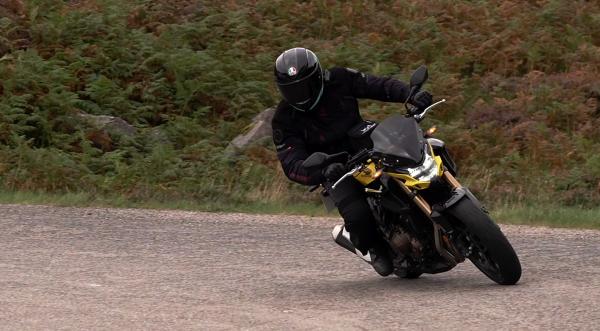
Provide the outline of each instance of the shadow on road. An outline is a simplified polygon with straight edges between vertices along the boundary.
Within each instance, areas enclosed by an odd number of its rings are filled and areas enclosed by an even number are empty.
[[[383,278],[376,276],[372,276],[350,280],[328,279],[322,279],[301,285],[297,290],[315,293],[320,295],[337,297],[341,299],[345,297],[364,296],[392,295],[395,293],[399,295],[416,294],[439,294],[491,292],[497,292],[500,290],[507,290],[516,289],[520,286],[501,286],[488,279],[483,275],[470,275],[466,276],[457,274],[448,274],[444,275],[424,275],[417,279],[403,279],[393,276]]]

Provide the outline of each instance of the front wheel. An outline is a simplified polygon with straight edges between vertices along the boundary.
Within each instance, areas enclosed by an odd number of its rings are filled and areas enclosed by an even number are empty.
[[[459,234],[454,240],[458,240],[457,246],[462,248],[465,257],[469,258],[476,267],[492,280],[501,285],[512,285],[517,283],[521,276],[522,271],[519,260],[513,248],[500,229],[488,215],[478,207],[469,198],[464,198],[449,208],[448,212],[453,216],[455,225]]]

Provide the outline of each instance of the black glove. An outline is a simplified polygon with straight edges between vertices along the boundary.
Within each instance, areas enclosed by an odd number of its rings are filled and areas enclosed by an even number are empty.
[[[323,169],[322,173],[326,180],[330,182],[334,182],[336,181],[343,176],[347,172],[345,167],[343,164],[339,163],[334,163],[329,165],[324,169]]]
[[[433,99],[431,94],[429,92],[425,91],[421,91],[417,93],[409,100],[409,103],[416,107],[416,109],[411,113],[415,114],[418,114],[422,112],[433,103]]]

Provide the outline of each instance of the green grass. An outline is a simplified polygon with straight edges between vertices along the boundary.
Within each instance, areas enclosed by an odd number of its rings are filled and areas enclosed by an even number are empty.
[[[200,202],[182,199],[171,201],[160,201],[156,200],[140,201],[130,201],[117,196],[109,197],[99,197],[84,193],[71,193],[59,194],[24,192],[18,192],[0,191],[0,204],[23,204],[64,206],[75,207],[102,207],[125,208],[170,209],[215,212],[235,212],[259,214],[284,214],[318,216],[334,216],[338,214],[334,212],[328,214],[323,206],[306,202],[290,204],[279,202],[226,203],[220,202]]]
[[[571,228],[581,228],[600,229],[600,207],[590,208],[563,206],[537,205],[508,206],[492,209],[492,216],[500,223],[520,224],[531,225],[539,225],[552,227]]]
[[[119,197],[98,197],[83,193],[50,194],[46,193],[16,192],[2,191],[0,195],[0,203],[9,204],[38,204],[62,206],[87,207],[147,208],[152,209],[172,209],[215,212],[237,212],[259,214],[283,214],[317,216],[338,216],[337,212],[328,213],[322,205],[311,203],[299,203],[289,204],[278,202],[234,204],[229,204],[220,202],[210,203],[205,202],[200,203],[189,200],[165,201],[129,201]],[[490,209],[492,216],[498,223],[569,228],[577,228],[600,229],[600,207],[587,208],[541,205],[507,205]]]

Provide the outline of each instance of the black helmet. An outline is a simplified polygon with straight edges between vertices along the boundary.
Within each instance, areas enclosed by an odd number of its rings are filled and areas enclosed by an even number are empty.
[[[277,85],[284,99],[293,107],[301,111],[306,111],[311,110],[316,106],[320,99],[323,92],[323,72],[317,57],[313,52],[305,48],[293,48],[282,53],[277,59],[275,65],[275,74]]]

